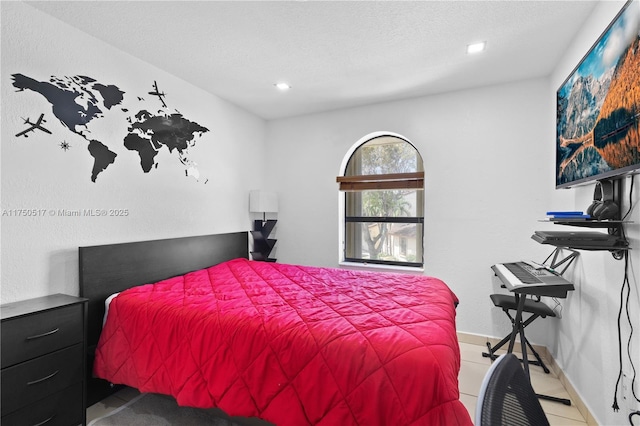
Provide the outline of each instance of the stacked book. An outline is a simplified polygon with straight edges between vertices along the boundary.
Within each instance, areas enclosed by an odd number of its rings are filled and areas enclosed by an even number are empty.
[[[585,214],[584,212],[580,211],[550,211],[546,213],[548,220],[554,221],[571,220],[587,220],[591,218],[589,214]]]

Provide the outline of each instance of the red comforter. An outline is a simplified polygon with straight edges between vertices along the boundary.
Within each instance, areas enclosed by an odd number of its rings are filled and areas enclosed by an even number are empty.
[[[458,379],[460,359],[455,330],[455,305],[457,298],[441,280],[419,275],[377,273],[260,262],[237,259],[179,277],[126,290],[112,301],[96,354],[94,374],[113,383],[130,385],[142,391],[173,395],[181,406],[218,407],[233,416],[259,417],[278,425],[363,425],[471,425],[469,414],[459,400]]]

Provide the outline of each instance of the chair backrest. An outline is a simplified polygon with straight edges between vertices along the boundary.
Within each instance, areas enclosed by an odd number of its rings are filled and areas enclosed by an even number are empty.
[[[476,426],[493,426],[506,425],[510,426],[523,425],[540,426],[549,424],[541,405],[516,355],[509,353],[500,356],[494,362],[485,376],[479,393],[476,410]]]

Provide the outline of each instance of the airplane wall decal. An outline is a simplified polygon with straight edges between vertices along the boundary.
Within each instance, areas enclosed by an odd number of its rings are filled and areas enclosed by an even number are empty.
[[[37,129],[49,134],[52,132],[45,128],[41,124],[47,121],[43,118],[45,114],[41,114],[37,121],[35,123],[31,122],[29,118],[25,119],[23,118],[25,124],[29,125],[30,127],[20,132],[15,135],[17,137],[23,136],[28,138],[28,133]]]
[[[158,97],[162,103],[163,107],[166,108],[167,106],[164,100],[164,96],[166,96],[164,92],[160,92],[158,88],[157,82],[154,79],[154,85],[153,83],[154,90],[147,93]]]

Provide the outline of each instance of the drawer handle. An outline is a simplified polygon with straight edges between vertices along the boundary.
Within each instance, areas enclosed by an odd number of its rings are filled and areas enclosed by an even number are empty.
[[[52,378],[59,373],[59,370],[56,370],[55,372],[43,378],[28,382],[27,383],[28,386],[36,384],[43,382]]]
[[[40,426],[45,424],[52,420],[55,416],[54,414],[53,416],[52,416],[45,420],[39,423],[32,425],[35,426]]]
[[[59,331],[59,327],[55,329],[48,332],[33,336],[30,336],[25,339],[27,340],[32,340],[48,336],[54,334]]]

